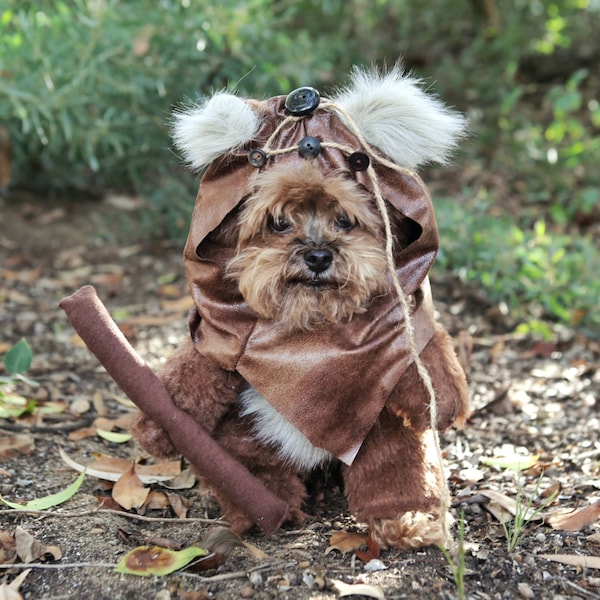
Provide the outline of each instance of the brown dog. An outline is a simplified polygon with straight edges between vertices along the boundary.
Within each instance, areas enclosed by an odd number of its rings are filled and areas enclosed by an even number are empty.
[[[192,336],[167,363],[161,377],[176,402],[290,507],[289,520],[297,523],[304,519],[305,477],[313,471],[341,459],[345,494],[351,511],[380,544],[408,548],[444,542],[441,514],[444,485],[429,408],[432,398],[415,363],[415,347],[434,387],[438,430],[463,422],[467,411],[467,384],[447,333],[433,321],[427,274],[438,244],[429,198],[418,178],[402,165],[396,171],[354,132],[362,123],[348,125],[349,132],[328,113],[321,121],[315,107],[299,116],[280,97],[268,106],[248,102],[257,121],[227,155],[214,163],[203,179],[185,255],[192,292],[197,307],[191,319]],[[142,445],[155,455],[169,456],[175,452],[165,432],[143,415],[134,429]],[[238,533],[253,526],[244,509],[219,496],[225,518]],[[408,82],[397,70],[388,76],[372,75],[371,85]],[[393,282],[395,276],[405,294],[411,314],[401,312]],[[289,121],[292,133],[276,152],[271,148]],[[449,119],[458,119],[434,101],[424,118],[444,109]],[[193,155],[190,145],[179,134],[179,144]],[[226,181],[238,170],[237,188]],[[207,213],[214,222],[207,226],[199,219]],[[415,80],[409,80],[411,95],[417,88]],[[255,146],[263,146],[257,164]],[[242,161],[250,150],[251,166]],[[384,167],[368,167],[380,159]],[[412,323],[416,335],[406,333]],[[226,192],[218,197],[219,184]],[[336,105],[325,104],[334,113]]]

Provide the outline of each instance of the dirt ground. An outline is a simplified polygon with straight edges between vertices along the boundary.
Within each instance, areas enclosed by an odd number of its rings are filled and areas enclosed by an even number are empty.
[[[441,440],[451,487],[454,517],[464,522],[465,593],[468,598],[600,598],[600,569],[580,558],[600,556],[600,522],[597,517],[569,532],[553,526],[549,515],[585,508],[600,500],[600,343],[567,330],[559,330],[553,344],[515,336],[501,313],[453,279],[434,271],[432,285],[439,316],[455,337],[463,360],[468,361],[473,413],[464,432],[446,432]],[[56,303],[85,283],[92,283],[137,350],[155,368],[186,334],[186,287],[178,244],[131,238],[139,214],[115,198],[98,201],[63,202],[20,196],[0,201],[0,339],[2,353],[25,336],[35,357],[29,375],[40,387],[19,390],[36,398],[39,406],[56,402],[62,411],[0,421],[0,440],[19,435],[32,437],[35,449],[6,451],[0,458],[0,492],[4,498],[18,503],[60,492],[77,476],[60,458],[59,447],[80,463],[89,463],[97,453],[137,460],[144,454],[133,440],[121,445],[93,436],[75,440],[73,434],[90,425],[99,414],[113,419],[130,411],[119,400],[120,391],[77,338]],[[186,547],[203,539],[208,531],[220,524],[218,510],[199,485],[177,492],[191,503],[186,518],[177,518],[170,508],[150,510],[143,515],[99,508],[98,491],[107,488],[102,480],[89,476],[71,500],[40,514],[0,507],[0,530],[10,535],[20,526],[43,544],[60,548],[60,560],[35,560],[18,591],[27,599],[93,598],[98,599],[152,598],[161,599],[237,598],[326,599],[339,597],[456,598],[458,590],[446,559],[437,547],[413,552],[384,551],[378,563],[367,563],[352,551],[328,550],[333,532],[361,532],[346,511],[338,489],[324,492],[311,503],[312,518],[301,528],[282,530],[268,539],[257,532],[245,540],[264,552],[262,556],[237,547],[218,568],[196,573],[181,571],[165,577],[124,575],[114,571],[114,565],[139,542],[160,539]],[[497,517],[506,498],[521,506],[531,500],[545,518],[528,523],[513,552],[508,552],[506,534]],[[519,475],[498,461],[518,453],[533,465]],[[26,565],[0,564],[0,584],[14,581]],[[542,555],[577,557],[581,565],[572,567]],[[344,593],[335,582],[366,585]],[[499,494],[495,502],[485,495],[486,489]]]

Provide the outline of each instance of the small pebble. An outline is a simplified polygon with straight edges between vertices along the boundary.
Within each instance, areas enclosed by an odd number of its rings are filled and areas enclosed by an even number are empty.
[[[251,598],[253,597],[255,592],[254,588],[251,583],[247,583],[242,586],[239,591],[239,594],[241,598]]]

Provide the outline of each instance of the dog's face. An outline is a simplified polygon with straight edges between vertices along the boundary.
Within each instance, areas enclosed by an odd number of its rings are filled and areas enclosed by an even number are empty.
[[[245,202],[238,221],[239,239],[237,253],[227,266],[227,277],[237,282],[241,293],[250,307],[262,317],[275,321],[283,327],[293,329],[309,329],[321,323],[331,323],[349,319],[355,314],[366,311],[373,296],[386,293],[389,289],[382,219],[370,195],[349,178],[334,174],[324,175],[307,161],[300,169],[291,170],[280,164],[257,176],[257,189]]]

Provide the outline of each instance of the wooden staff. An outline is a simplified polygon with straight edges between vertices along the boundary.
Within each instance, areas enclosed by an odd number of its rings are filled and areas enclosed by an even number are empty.
[[[287,515],[288,505],[272,493],[241,464],[231,456],[188,414],[176,406],[165,386],[135,351],[113,320],[93,287],[88,285],[60,301],[59,305],[65,312],[75,330],[118,385],[139,408],[166,431],[174,447],[220,492],[245,512],[261,529],[266,535],[271,535],[280,527]]]

